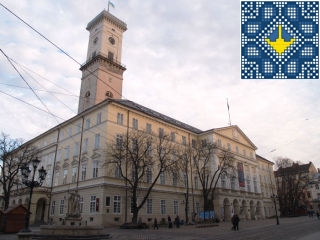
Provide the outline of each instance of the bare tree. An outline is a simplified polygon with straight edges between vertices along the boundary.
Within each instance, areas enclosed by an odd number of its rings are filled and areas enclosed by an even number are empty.
[[[176,169],[177,159],[172,157],[175,152],[175,144],[169,140],[168,136],[162,136],[158,138],[141,131],[136,131],[134,130],[126,134],[117,135],[108,148],[110,158],[109,163],[115,164],[115,166],[128,187],[131,197],[132,223],[136,224],[137,222],[139,211],[144,205],[148,198],[152,190],[159,178],[161,173],[166,172],[172,172],[175,167]],[[138,198],[142,199],[138,204]]]
[[[219,180],[223,174],[230,177],[235,175],[234,158],[233,154],[226,150],[217,148],[215,144],[202,141],[201,143],[194,147],[193,154],[193,158],[195,170],[199,178],[200,183],[202,188],[202,194],[204,207],[204,211],[214,210],[214,202],[215,192],[217,188]]]
[[[34,149],[27,147],[21,147],[22,143],[22,139],[12,139],[7,135],[1,132],[0,145],[0,168],[1,172],[0,175],[0,184],[2,188],[4,196],[4,209],[8,209],[9,205],[11,193],[14,189],[15,185],[17,187],[21,184],[18,177],[19,175],[19,170],[23,164],[28,164],[33,157],[35,153]]]
[[[296,211],[299,206],[305,205],[305,199],[306,190],[308,183],[309,179],[308,172],[308,164],[302,165],[290,159],[286,158],[277,158],[276,163],[277,171],[275,171],[275,175],[277,187],[277,192],[278,194],[281,213],[286,216],[295,215],[298,213]]]

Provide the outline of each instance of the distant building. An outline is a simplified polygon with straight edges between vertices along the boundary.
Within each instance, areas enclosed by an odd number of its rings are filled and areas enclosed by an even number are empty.
[[[38,147],[40,151],[40,167],[44,166],[48,173],[45,184],[39,188],[35,188],[31,208],[31,223],[47,222],[51,220],[56,223],[61,223],[67,212],[68,200],[70,191],[77,190],[80,195],[80,208],[83,224],[108,226],[121,224],[131,219],[130,204],[130,195],[115,166],[106,163],[106,159],[110,158],[106,149],[109,143],[122,133],[133,129],[145,132],[153,136],[164,134],[171,136],[171,141],[182,147],[191,146],[196,142],[206,141],[216,144],[217,148],[229,151],[235,157],[234,166],[238,171],[232,176],[222,176],[219,181],[216,195],[214,200],[216,217],[229,221],[233,213],[237,213],[243,219],[261,219],[275,215],[275,210],[270,197],[275,190],[275,183],[272,173],[273,163],[255,153],[257,148],[237,125],[203,131],[131,101],[121,99],[122,91],[123,73],[126,69],[121,62],[122,42],[122,34],[127,29],[126,24],[105,10],[88,23],[87,29],[90,33],[88,50],[86,63],[81,67],[82,75],[78,115],[62,123],[24,144]],[[185,185],[181,182],[176,181],[171,175],[163,173],[139,215],[145,223],[156,217],[160,219],[170,216],[179,215],[181,219],[185,219]],[[191,184],[189,186],[192,197],[189,205],[188,214],[197,213],[197,218],[203,209],[203,205],[199,180],[194,171],[190,168],[186,176]],[[10,205],[21,203],[25,204],[29,201],[27,191],[23,188],[12,193]],[[218,156],[213,156],[212,163],[213,169]]]
[[[309,211],[314,211],[314,207],[319,208],[313,204],[315,198],[315,191],[311,190],[317,185],[313,178],[317,175],[317,170],[311,161],[307,164],[303,164],[293,163],[292,166],[285,167],[281,167],[276,171],[274,172],[276,181],[277,191],[278,193],[281,212],[285,215],[305,215]]]

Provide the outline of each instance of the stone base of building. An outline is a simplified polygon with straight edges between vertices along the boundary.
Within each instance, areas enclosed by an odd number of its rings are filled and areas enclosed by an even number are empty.
[[[105,233],[104,227],[82,226],[71,226],[63,225],[59,226],[53,225],[41,225],[39,233],[28,233],[27,235],[23,234],[18,235],[19,240],[76,240],[101,240],[110,239],[111,237],[110,235]]]

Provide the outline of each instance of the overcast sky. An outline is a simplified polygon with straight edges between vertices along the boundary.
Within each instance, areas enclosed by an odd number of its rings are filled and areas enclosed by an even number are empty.
[[[124,74],[123,98],[131,100],[203,130],[228,126],[227,98],[229,99],[231,123],[239,126],[258,148],[257,153],[272,161],[281,156],[305,163],[312,161],[316,167],[320,166],[320,80],[240,80],[240,0],[234,0],[160,0],[113,0],[116,9],[111,8],[110,12],[120,19],[127,23],[128,29],[124,34],[122,63],[128,68]],[[0,130],[14,138],[30,139],[77,114],[81,75],[80,66],[42,38],[0,5],[0,47],[8,57],[16,61],[15,65],[27,82],[19,76],[2,53],[0,54]],[[107,0],[0,0],[0,2],[68,53],[80,63],[84,63],[86,58],[89,34],[86,28],[87,23],[103,10],[107,8]],[[28,87],[26,82],[33,87],[44,105]],[[45,113],[45,105],[52,114]]]

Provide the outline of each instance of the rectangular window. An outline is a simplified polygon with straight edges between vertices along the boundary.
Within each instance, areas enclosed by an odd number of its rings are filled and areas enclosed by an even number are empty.
[[[56,161],[59,162],[61,161],[61,150],[60,148],[57,152],[57,154]]]
[[[82,151],[83,153],[87,153],[88,151],[88,138],[85,138],[83,142],[83,150]]]
[[[146,155],[149,157],[153,156],[152,155],[152,143],[148,141],[147,144],[148,148],[147,149]]]
[[[77,180],[77,172],[78,168],[77,167],[73,167],[72,170],[72,183],[75,183]]]
[[[96,196],[91,196],[90,201],[90,213],[92,213],[96,212]]]
[[[60,172],[56,172],[55,176],[54,185],[55,186],[57,186],[59,183],[59,178]]]
[[[253,154],[254,153],[250,152],[250,158],[253,159],[254,157],[253,158]]]
[[[206,139],[202,139],[201,141],[201,145],[202,147],[206,147],[207,143]]]
[[[194,139],[193,138],[191,144],[192,142],[192,147],[195,148],[196,148],[196,140]]]
[[[116,148],[118,149],[122,149],[123,147],[123,136],[119,134],[117,134],[116,139]]]
[[[257,180],[255,176],[253,179],[254,191],[256,194],[258,191],[257,184]]]
[[[118,113],[117,116],[117,124],[122,125],[123,125],[123,118],[124,120],[123,115],[122,113]]]
[[[152,172],[150,168],[148,168],[146,173],[147,177],[147,183],[152,183]]]
[[[132,125],[133,129],[138,130],[138,119],[134,118],[132,120]]]
[[[178,200],[174,200],[173,205],[174,215],[178,215],[179,214],[178,207]]]
[[[147,199],[147,214],[152,214],[152,199]]]
[[[98,162],[97,161],[93,163],[93,178],[97,178],[98,176]]]
[[[194,183],[195,189],[198,189],[199,188],[198,183],[198,178],[196,175],[194,178]]]
[[[55,200],[54,202],[53,200],[51,204],[50,215],[54,215],[55,213]]]
[[[184,185],[185,188],[189,187],[188,186],[188,177],[186,173],[183,173]]]
[[[163,128],[159,128],[159,138],[163,138],[164,136],[164,129]]]
[[[77,133],[80,133],[81,131],[81,122],[76,125],[76,129]]]
[[[162,172],[160,174],[160,184],[163,184],[164,186],[165,182],[165,174],[166,173]]]
[[[227,143],[227,150],[230,151],[231,151],[231,147],[230,143]]]
[[[226,188],[226,178],[225,174],[221,174],[221,186],[222,188]]]
[[[111,202],[110,197],[111,196],[106,196],[106,206],[109,207],[110,207]]]
[[[239,153],[239,149],[237,145],[236,148],[236,153]]]
[[[186,137],[184,136],[182,136],[182,143],[185,147],[186,145]]]
[[[171,137],[171,141],[175,142],[175,132],[171,132],[170,137]]]
[[[64,214],[64,199],[60,200],[60,203],[59,214]]]
[[[221,147],[222,145],[221,139],[218,139],[218,146]]]
[[[113,203],[114,208],[113,206],[113,212],[116,213],[120,213],[121,207],[121,198],[118,194],[117,196],[114,196]]]
[[[160,203],[160,207],[161,213],[162,215],[166,214],[166,205],[165,200],[161,200]]]
[[[68,136],[71,137],[72,135],[72,127],[69,127],[68,130]]]
[[[116,166],[115,169],[115,177],[117,178],[121,178],[121,171],[119,166]]]
[[[83,213],[83,205],[84,203],[82,195],[80,198],[80,213]]]
[[[146,125],[146,133],[148,134],[152,134],[152,125],[148,123]]]
[[[96,123],[97,125],[101,124],[102,114],[100,111],[98,114],[97,112],[97,119]]]
[[[89,119],[86,119],[85,124],[85,128],[87,131],[90,127],[90,118],[88,118]]]
[[[251,184],[250,186],[251,183],[250,176],[247,176],[247,191],[250,192],[251,192]]]
[[[75,142],[74,145],[74,152],[73,156],[78,156],[79,154],[79,148],[80,150],[79,146],[79,142]]]
[[[84,164],[82,165],[81,174],[81,179],[82,181],[86,180],[86,168],[87,168],[86,164]]]
[[[65,147],[64,151],[65,149],[65,158],[63,159],[69,159],[70,151],[70,146],[66,146],[68,147]]]
[[[243,150],[243,154],[246,158],[246,150]]]
[[[232,176],[234,177],[231,177],[231,189],[234,190],[235,188],[236,181],[235,183],[236,179],[236,177]]]
[[[98,149],[100,146],[100,134],[95,134],[95,138],[94,145],[95,149]]]
[[[63,176],[63,184],[67,184],[67,180],[68,170],[66,169],[64,169]]]
[[[114,57],[114,53],[113,53],[109,51],[108,54],[108,59],[112,61],[113,61]]]
[[[178,178],[178,174],[175,172],[173,172],[173,186],[177,186]]]

